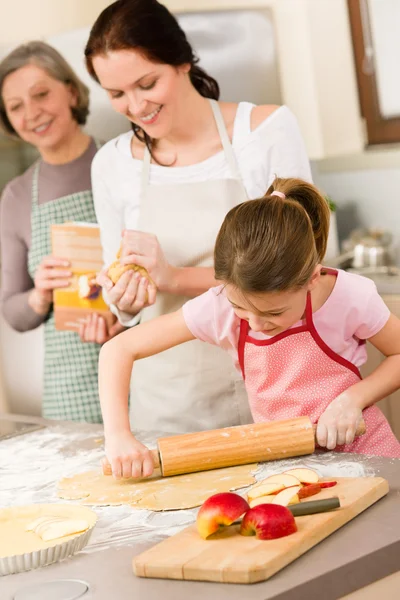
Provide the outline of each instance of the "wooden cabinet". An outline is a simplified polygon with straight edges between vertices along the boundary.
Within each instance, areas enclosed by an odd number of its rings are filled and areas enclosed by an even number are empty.
[[[387,418],[394,432],[400,441],[400,389],[378,403],[378,405]],[[365,377],[378,367],[385,357],[374,347],[370,344],[368,344],[368,358],[367,363],[363,366],[361,370],[363,377]],[[382,297],[392,313],[399,317],[400,317],[400,295],[382,295]]]

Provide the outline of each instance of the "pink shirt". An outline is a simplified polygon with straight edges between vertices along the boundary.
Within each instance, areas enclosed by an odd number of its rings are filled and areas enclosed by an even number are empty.
[[[367,278],[340,270],[339,269],[337,279],[331,294],[322,307],[313,313],[314,324],[323,341],[336,353],[359,367],[366,362],[367,357],[366,344],[359,345],[358,340],[369,339],[381,330],[389,319],[390,311],[378,293],[374,282]],[[200,340],[222,347],[232,355],[236,368],[240,371],[238,359],[238,345],[240,321],[223,291],[223,286],[217,286],[184,304],[183,313],[186,324],[193,335]],[[271,336],[249,330],[249,336],[259,339],[270,339]],[[299,322],[292,327],[300,326]]]

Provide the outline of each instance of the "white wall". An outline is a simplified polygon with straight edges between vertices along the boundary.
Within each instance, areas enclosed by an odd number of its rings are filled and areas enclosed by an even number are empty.
[[[325,173],[320,171],[317,163],[313,163],[313,174],[315,183],[331,196],[338,206],[338,215],[339,237],[347,236],[349,230],[355,226],[378,227],[390,230],[393,234],[398,249],[400,245],[400,168],[372,169]]]
[[[14,0],[8,1],[2,0],[2,15],[0,21],[0,39],[2,45],[9,45],[32,39],[41,39],[47,36],[77,28],[91,25],[99,14],[112,1],[106,0]]]

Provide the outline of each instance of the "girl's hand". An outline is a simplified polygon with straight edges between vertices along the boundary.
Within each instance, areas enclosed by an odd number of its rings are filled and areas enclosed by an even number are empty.
[[[88,342],[92,343],[103,344],[126,329],[126,328],[118,322],[115,316],[112,326],[108,328],[106,320],[100,315],[93,313],[88,318],[87,322],[81,324],[79,330],[79,335],[82,342]]]
[[[125,265],[130,264],[136,264],[145,268],[159,290],[165,292],[170,292],[173,287],[174,276],[176,269],[167,262],[165,255],[156,236],[152,234],[133,230],[124,230],[122,240],[121,263]]]
[[[107,290],[107,296],[110,303],[114,305],[121,311],[126,312],[134,316],[147,306],[154,304],[156,297],[156,287],[138,273],[131,270],[124,273],[114,286],[112,282],[107,275],[107,268],[99,273],[95,281]]]
[[[107,460],[111,466],[113,476],[117,479],[148,477],[154,472],[154,463],[149,449],[138,441],[130,431],[106,436],[106,441],[105,448]],[[108,475],[107,461],[103,461],[103,473]]]
[[[341,394],[331,402],[318,421],[316,435],[318,444],[332,451],[338,445],[350,444],[354,441],[356,430],[362,419],[362,410],[357,400],[346,391]]]

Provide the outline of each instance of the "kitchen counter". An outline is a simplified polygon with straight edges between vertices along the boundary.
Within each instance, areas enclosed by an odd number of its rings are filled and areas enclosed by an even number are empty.
[[[375,475],[388,479],[391,488],[388,495],[267,581],[247,586],[239,585],[136,578],[132,570],[132,557],[193,522],[197,509],[160,514],[133,510],[129,507],[93,507],[99,518],[88,547],[73,557],[42,569],[0,578],[0,600],[12,600],[17,591],[44,582],[65,579],[78,579],[89,584],[89,590],[82,598],[86,600],[98,600],[142,598],[146,600],[187,600],[202,600],[206,597],[221,600],[289,600],[314,599],[335,600],[400,570],[400,459],[394,459],[325,453],[306,457],[264,464],[262,476],[294,466],[304,466],[318,469],[321,475],[334,477],[339,476]],[[102,428],[93,425],[53,422],[30,418],[29,420],[45,424],[48,428],[0,442],[0,506],[38,502],[61,502],[56,495],[56,483],[61,477],[98,467],[102,452]],[[150,436],[137,436],[144,442],[154,447],[154,441],[163,433],[155,432]],[[7,419],[23,420],[22,416]]]

